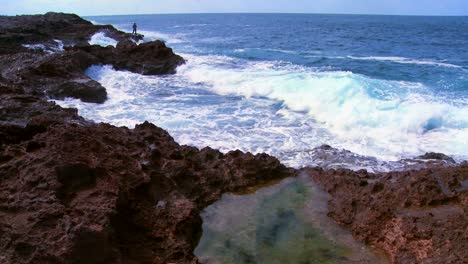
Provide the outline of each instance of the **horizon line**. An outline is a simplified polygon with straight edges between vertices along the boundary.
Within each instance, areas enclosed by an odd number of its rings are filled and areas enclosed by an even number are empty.
[[[102,15],[82,15],[85,16],[120,16],[139,15],[143,16],[144,15],[189,15],[194,14],[198,15],[207,14],[287,14],[320,15],[352,15],[361,16],[359,15],[366,16],[408,16],[431,17],[468,17],[468,15],[443,15],[413,14],[383,14],[375,13],[377,14],[367,13],[316,13],[310,12],[312,13],[302,12],[191,12],[189,13],[156,13],[134,14],[124,14]]]
[[[33,15],[39,15],[51,12],[58,13],[63,13],[76,14],[82,17],[110,16],[136,16],[159,15],[192,15],[215,14],[285,14],[308,15],[344,15],[367,16],[397,16],[420,17],[468,17],[468,15],[460,15],[438,14],[395,14],[373,13],[333,13],[295,12],[200,12],[178,13],[151,13],[123,14],[96,14],[84,15],[72,12],[49,11],[44,13],[31,13],[8,15],[0,14],[0,16],[10,16]]]

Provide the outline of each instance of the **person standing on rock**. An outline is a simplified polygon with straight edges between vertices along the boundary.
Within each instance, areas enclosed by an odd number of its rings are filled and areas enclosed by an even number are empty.
[[[137,33],[137,25],[134,21],[133,26],[133,30],[132,35],[135,35],[136,37]]]

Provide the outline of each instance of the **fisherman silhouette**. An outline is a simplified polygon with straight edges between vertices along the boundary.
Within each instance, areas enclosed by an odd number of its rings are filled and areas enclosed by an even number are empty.
[[[135,35],[136,37],[137,33],[137,24],[135,23],[133,23],[133,30],[132,35]]]

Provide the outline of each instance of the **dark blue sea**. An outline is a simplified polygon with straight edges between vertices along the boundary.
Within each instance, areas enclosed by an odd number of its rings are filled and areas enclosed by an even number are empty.
[[[62,105],[77,107],[82,115],[90,119],[131,127],[146,120],[150,121],[168,130],[178,142],[199,147],[209,146],[225,151],[239,149],[256,153],[266,152],[274,155],[287,164],[298,167],[317,164],[318,156],[314,148],[323,144],[350,151],[345,155],[370,157],[380,162],[388,162],[420,155],[430,151],[446,153],[460,160],[468,158],[468,17],[434,17],[286,14],[186,14],[178,15],[103,16],[87,18],[97,24],[111,24],[120,29],[131,32],[131,25],[136,21],[140,33],[145,34],[145,41],[162,39],[187,61],[174,76],[152,77],[117,71],[108,66],[97,66],[89,69],[88,74],[108,88],[110,100],[102,105],[89,104],[67,99]],[[101,33],[92,37],[91,44],[115,45],[115,41]],[[357,169],[366,164],[354,164]],[[348,159],[345,163],[353,163],[353,159]]]

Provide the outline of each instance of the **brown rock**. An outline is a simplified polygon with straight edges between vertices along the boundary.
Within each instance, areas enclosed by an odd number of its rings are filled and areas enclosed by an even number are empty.
[[[48,13],[44,15],[5,17],[0,15],[0,76],[9,82],[22,85],[28,93],[39,94],[44,93],[51,98],[58,99],[69,97],[80,99],[85,102],[103,103],[108,97],[105,88],[85,75],[85,70],[93,65],[110,65],[119,70],[126,70],[147,75],[174,74],[177,66],[184,63],[184,59],[177,55],[161,41],[150,42],[137,45],[131,40],[132,35],[117,30],[109,25],[104,26],[95,25],[72,14]],[[111,47],[90,46],[87,42],[95,32],[103,32],[108,36],[121,42],[117,48]],[[33,50],[23,47],[24,44],[42,44],[46,50]],[[57,39],[62,41],[67,45],[76,45],[73,47],[65,47],[63,51],[57,51]],[[49,54],[50,50],[55,53]]]
[[[10,54],[28,50],[21,45],[26,44],[43,44],[46,46],[56,46],[55,40],[60,40],[66,45],[85,45],[93,34],[98,32],[102,32],[118,41],[130,38],[131,34],[126,33],[116,30],[112,25],[94,25],[90,22],[74,14],[68,14],[51,12],[43,15],[2,16],[0,16],[0,54]]]
[[[47,126],[46,130],[16,144],[8,144],[0,155],[12,157],[0,162],[0,259],[8,263],[197,263],[193,252],[201,232],[200,210],[217,200],[223,192],[234,191],[269,180],[292,175],[293,171],[284,167],[274,158],[267,155],[256,155],[233,152],[227,154],[208,148],[201,150],[186,146],[180,146],[163,130],[146,122],[132,130],[103,124],[95,125],[60,124]]]
[[[84,102],[99,103],[103,103],[107,98],[107,93],[106,89],[97,82],[93,80],[87,79],[77,79],[59,84],[48,89],[48,95],[53,98],[58,99],[63,99],[67,97],[78,98]]]
[[[331,194],[332,198],[329,202],[329,216],[336,220],[339,224],[351,230],[356,238],[365,242],[383,249],[389,256],[393,263],[465,263],[468,258],[468,190],[465,183],[468,179],[468,162],[454,167],[442,167],[425,169],[414,171],[393,172],[384,174],[370,174],[364,171],[355,172],[347,170],[338,170],[306,169],[305,171],[326,190]]]

